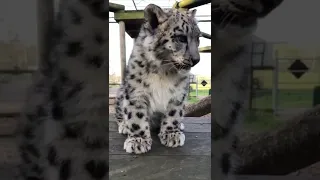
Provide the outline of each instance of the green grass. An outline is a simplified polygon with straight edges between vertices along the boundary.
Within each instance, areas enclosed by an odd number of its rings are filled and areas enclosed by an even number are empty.
[[[196,91],[194,90],[190,92],[189,95],[188,102],[191,103],[195,103],[199,102],[200,99],[197,97],[196,96]],[[198,96],[208,96],[209,94],[209,89],[206,89],[202,88],[204,89],[199,89],[198,92]]]
[[[270,111],[251,111],[247,113],[244,123],[244,127],[247,131],[254,132],[262,132],[270,130],[277,128],[285,123],[285,121],[278,118],[279,117],[274,116],[272,112]]]
[[[312,72],[308,72],[303,75],[300,79],[297,79],[289,72],[282,71],[284,72],[279,72],[278,95],[278,108],[305,108],[312,107],[313,95],[313,90],[315,86],[319,85],[320,81],[320,73]],[[253,108],[260,109],[272,109],[272,101],[273,73],[272,71],[260,71],[254,71],[254,77],[259,79],[262,85],[262,90],[258,90],[254,93],[257,95],[253,100],[252,104]]]
[[[201,89],[203,90],[198,90],[198,96],[208,96],[209,94],[209,89]],[[189,93],[191,97],[192,96],[196,96],[196,91],[194,90]]]
[[[312,107],[313,97],[313,89],[280,89],[278,92],[278,107],[281,108],[305,108]],[[258,109],[272,109],[272,101],[273,103],[272,90],[270,89],[263,89],[265,90],[260,90],[255,92],[256,96],[253,100],[252,103],[253,108]]]
[[[191,104],[199,102],[199,99],[196,97],[191,97],[193,96],[189,97],[188,98],[188,103],[192,103]]]
[[[252,107],[256,110],[251,110],[247,115],[246,119],[244,123],[245,129],[252,131],[269,131],[282,125],[286,122],[278,117],[274,116],[271,110],[273,101],[272,96],[273,76],[272,71],[254,71],[254,77],[258,78],[262,83],[262,90],[255,90],[255,96],[252,102]],[[320,81],[320,74],[313,72],[309,72],[303,75],[300,79],[296,79],[291,73],[287,72],[279,72],[278,97],[278,108],[282,109],[289,108],[311,108],[313,101],[313,90],[315,86],[319,85]]]
[[[297,79],[289,72],[280,72],[278,73],[279,79],[279,83],[278,85],[279,89],[287,89],[291,90],[304,89],[310,89],[314,88],[315,85],[319,85],[320,81],[320,73],[316,72],[308,72],[304,74],[301,78]],[[254,77],[258,78],[262,83],[264,89],[272,89],[273,85],[273,72],[271,71],[266,71],[260,70],[254,72]]]

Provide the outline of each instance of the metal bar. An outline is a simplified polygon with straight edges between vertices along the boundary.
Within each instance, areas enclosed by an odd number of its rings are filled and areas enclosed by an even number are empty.
[[[251,44],[250,60],[250,71],[249,84],[250,88],[249,97],[249,110],[252,110],[253,102],[253,94],[254,96],[253,91],[254,91],[253,84],[254,76],[253,78],[254,74],[254,69],[252,68],[253,66],[253,59],[254,47],[254,43]]]
[[[200,47],[199,50],[200,53],[211,53],[211,46],[207,46],[203,47]]]
[[[204,32],[201,32],[202,37],[209,39],[211,39],[211,35]]]
[[[279,72],[278,51],[276,51],[275,54],[275,65],[274,65],[275,67],[273,71],[273,80],[272,97],[273,101],[272,102],[273,113],[276,117],[278,110],[278,92],[279,76],[278,78],[279,74],[278,74]]]
[[[176,8],[184,8],[189,9],[197,7],[203,5],[210,3],[211,3],[211,0],[183,0],[179,2],[176,2],[173,7]]]
[[[198,97],[198,77],[196,77],[196,97]]]
[[[136,10],[137,10],[137,7],[134,0],[132,0],[133,3]]]
[[[211,20],[197,20],[198,23],[207,22],[211,22]]]
[[[121,63],[120,61],[121,65],[121,80],[123,84],[125,76],[126,62],[126,52],[125,31],[125,23],[122,21],[119,22],[120,38],[120,55]]]
[[[118,11],[125,10],[125,6],[123,5],[113,3],[109,2],[109,11],[112,12],[117,12]]]

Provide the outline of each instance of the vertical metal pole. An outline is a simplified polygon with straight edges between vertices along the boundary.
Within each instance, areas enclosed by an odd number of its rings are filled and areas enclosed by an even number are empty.
[[[38,27],[37,32],[38,36],[37,53],[38,54],[37,61],[37,67],[41,66],[43,59],[47,59],[49,56],[49,49],[50,41],[49,43],[50,34],[52,29],[54,16],[54,0],[37,0],[37,25]]]
[[[122,21],[119,22],[120,38],[120,55],[121,63],[120,61],[121,65],[121,83],[125,82],[124,81],[125,76],[126,62],[126,53],[125,36],[125,23]]]
[[[275,58],[273,74],[273,83],[272,96],[273,102],[272,100],[273,110],[273,114],[276,115],[277,115],[278,107],[278,91],[279,75],[279,64],[278,60],[279,62],[278,55],[278,50],[276,50],[275,54]]]
[[[251,44],[251,50],[250,54],[251,52],[250,61],[250,71],[249,84],[250,88],[249,97],[249,110],[252,110],[253,102],[253,92],[254,94],[253,89],[254,91],[253,84],[254,68],[253,64],[253,60],[254,46],[255,43],[253,41]]]
[[[198,97],[198,77],[196,77],[196,97]]]

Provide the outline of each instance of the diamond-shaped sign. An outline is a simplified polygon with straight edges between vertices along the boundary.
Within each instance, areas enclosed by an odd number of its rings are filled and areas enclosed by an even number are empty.
[[[204,80],[200,83],[204,86],[206,86],[208,83]]]
[[[288,69],[294,76],[298,79],[306,72],[310,69],[299,59],[298,59],[294,61]]]

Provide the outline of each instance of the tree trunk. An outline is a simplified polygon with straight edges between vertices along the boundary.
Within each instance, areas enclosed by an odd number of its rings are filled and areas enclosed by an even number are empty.
[[[211,113],[211,95],[208,96],[202,99],[197,103],[186,106],[186,111],[185,116],[188,117],[198,117]]]
[[[298,170],[312,164],[320,161],[320,105],[295,117],[286,124],[270,132],[263,133],[259,135],[246,139],[240,142],[238,147],[237,152],[240,157],[240,167],[235,171],[239,174],[254,174],[277,175],[284,175]]]

